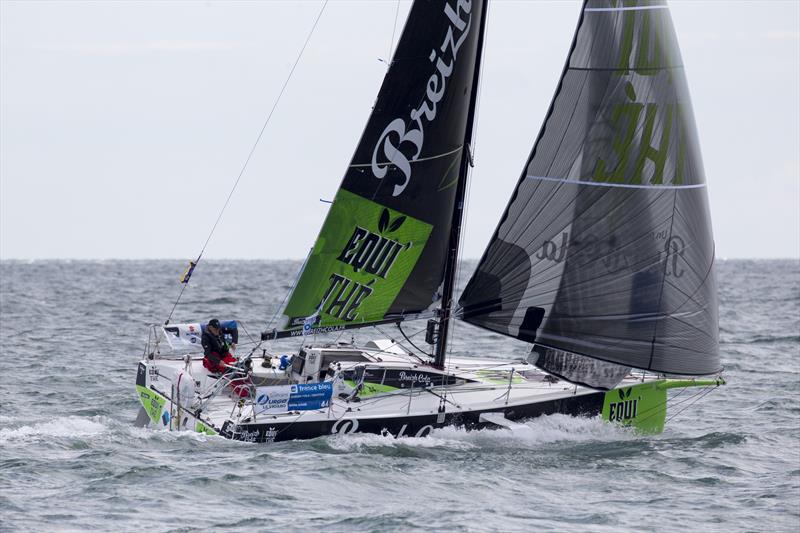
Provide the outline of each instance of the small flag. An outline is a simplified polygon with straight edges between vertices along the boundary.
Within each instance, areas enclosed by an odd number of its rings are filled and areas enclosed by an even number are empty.
[[[188,283],[191,276],[197,264],[196,262],[192,261],[191,260],[188,267],[180,279],[180,282],[184,284]]]
[[[315,313],[305,319],[303,325],[303,336],[311,334],[313,330],[314,325],[318,322],[319,318],[319,308]]]

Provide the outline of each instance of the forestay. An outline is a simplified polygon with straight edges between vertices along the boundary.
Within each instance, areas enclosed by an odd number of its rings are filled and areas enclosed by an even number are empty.
[[[415,1],[396,51],[363,134],[304,269],[284,311],[284,334],[301,334],[304,323],[315,330],[351,327],[402,318],[405,314],[422,312],[438,301],[460,167],[465,156],[464,141],[474,77],[483,2],[466,0]]]
[[[549,112],[523,173],[495,233],[460,301],[467,322],[537,344],[537,364],[548,371],[594,386],[611,387],[630,366],[660,372],[697,375],[719,372],[717,307],[713,244],[704,173],[685,75],[669,12],[664,2],[590,0],[585,3],[569,57]],[[624,365],[607,367],[593,359]],[[604,374],[596,383],[592,374]]]

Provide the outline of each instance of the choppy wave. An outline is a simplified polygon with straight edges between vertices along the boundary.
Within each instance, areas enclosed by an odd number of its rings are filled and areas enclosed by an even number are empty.
[[[219,437],[136,428],[132,425],[138,406],[132,383],[148,324],[163,323],[174,299],[175,278],[186,265],[168,261],[1,262],[2,328],[6,335],[2,360],[24,362],[0,380],[0,530],[192,531],[219,528],[231,531],[323,529],[327,531],[388,530],[506,531],[555,530],[623,531],[634,530],[682,531],[689,524],[705,530],[795,531],[800,519],[800,387],[796,386],[800,369],[800,275],[795,261],[721,262],[720,267],[721,354],[728,383],[670,420],[662,436],[641,436],[594,419],[552,415],[525,422],[523,431],[441,428],[424,439],[354,434],[266,445],[231,442]],[[247,324],[264,324],[279,306],[300,262],[208,262],[194,273],[192,292],[172,320],[191,322],[215,316],[236,318]],[[525,356],[530,346],[464,325],[452,345],[455,352],[500,358]],[[297,340],[273,347],[280,352],[297,349]],[[355,332],[362,341],[375,332]]]
[[[32,440],[42,440],[49,441],[53,438],[82,438],[100,435],[109,431],[109,427],[97,418],[91,419],[69,416],[63,418],[55,419],[30,425],[22,425],[18,427],[5,427],[0,429],[0,444],[22,444]]]

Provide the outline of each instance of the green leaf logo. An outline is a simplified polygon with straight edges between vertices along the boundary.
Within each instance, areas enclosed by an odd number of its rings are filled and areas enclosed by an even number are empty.
[[[401,216],[399,217],[390,223],[389,230],[391,232],[393,232],[399,229],[402,225],[405,222],[406,218],[405,216]]]
[[[388,209],[384,208],[381,213],[378,224],[379,232],[382,233],[384,232],[389,224],[390,220],[390,215]]]
[[[400,216],[391,222],[389,210],[384,208],[381,213],[378,224],[379,233],[383,234],[385,232],[394,232],[398,230],[403,224],[406,220],[407,216]]]

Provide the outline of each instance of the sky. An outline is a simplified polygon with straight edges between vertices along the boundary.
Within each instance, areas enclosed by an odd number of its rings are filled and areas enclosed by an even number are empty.
[[[0,2],[0,259],[194,258],[199,253],[322,5],[321,1],[203,2],[22,2],[4,0]],[[687,74],[706,169],[717,252],[719,258],[800,258],[800,1],[756,1],[676,0],[670,4]],[[212,258],[305,258],[329,207],[322,200],[333,198],[367,119],[385,71],[393,34],[398,38],[411,2],[330,0],[313,35],[203,257]],[[472,180],[462,256],[477,259],[482,253],[509,198],[545,116],[570,45],[580,9],[580,1],[495,0],[490,7]]]

